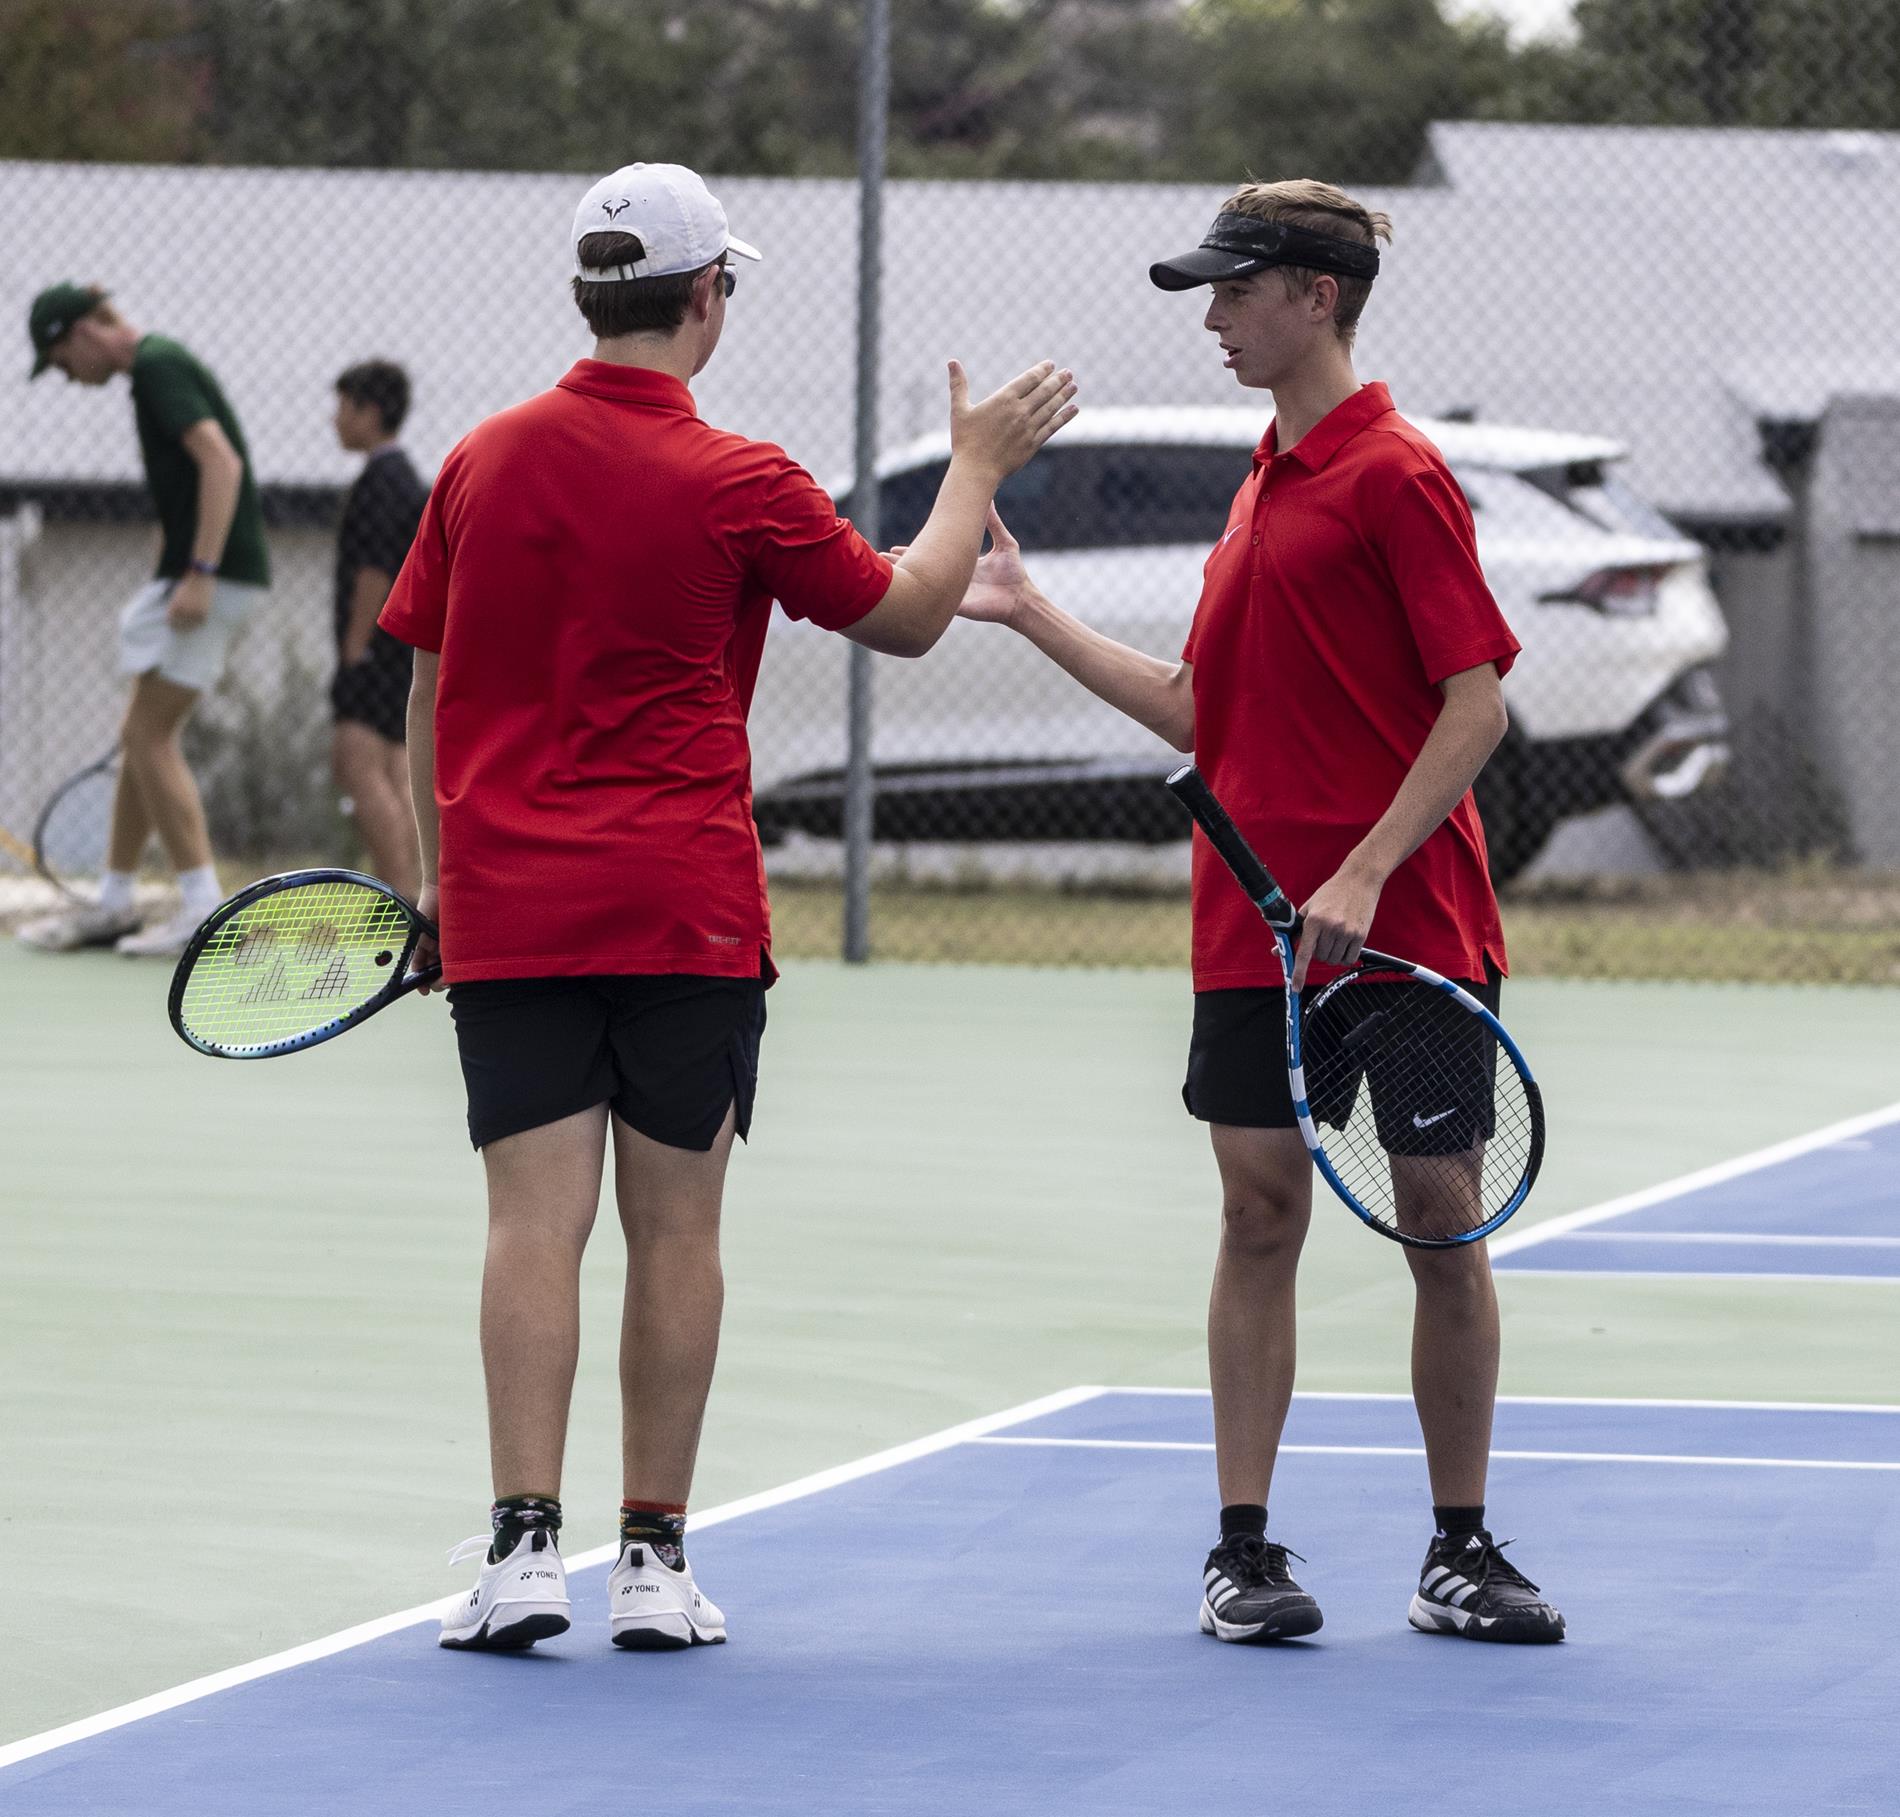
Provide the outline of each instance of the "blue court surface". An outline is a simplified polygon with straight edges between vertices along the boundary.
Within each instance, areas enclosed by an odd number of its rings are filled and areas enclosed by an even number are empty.
[[[1300,1572],[1327,1615],[1316,1638],[1262,1649],[1225,1646],[1196,1632],[1200,1561],[1214,1511],[1210,1402],[1197,1391],[1076,1389],[736,1505],[699,1521],[690,1544],[700,1578],[731,1620],[729,1645],[672,1655],[619,1654],[606,1643],[603,1555],[574,1560],[575,1629],[525,1655],[447,1654],[423,1610],[0,1752],[0,1811],[32,1815],[691,1811],[853,1813],[1742,1813],[1892,1812],[1900,1800],[1900,1408],[1517,1400],[1500,1406],[1491,1506],[1500,1533],[1522,1535],[1522,1564],[1566,1611],[1571,1637],[1559,1647],[1512,1649],[1411,1632],[1404,1617],[1427,1534],[1423,1461],[1410,1403],[1396,1396],[1299,1396],[1274,1496],[1273,1529],[1311,1560]]]
[[[1573,1218],[1559,1218],[1492,1243],[1495,1267],[1507,1272],[1900,1282],[1900,1112],[1890,1110],[1778,1148],[1663,1189]]]

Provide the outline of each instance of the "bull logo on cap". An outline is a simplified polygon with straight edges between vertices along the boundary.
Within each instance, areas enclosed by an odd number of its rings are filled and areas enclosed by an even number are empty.
[[[604,199],[601,204],[603,212],[607,214],[610,220],[616,219],[619,213],[630,207],[630,199],[624,197],[610,205]]]

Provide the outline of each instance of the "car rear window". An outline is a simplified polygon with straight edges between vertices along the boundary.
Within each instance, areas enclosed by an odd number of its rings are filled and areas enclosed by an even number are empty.
[[[1522,478],[1547,496],[1597,527],[1616,533],[1676,540],[1682,534],[1667,518],[1601,461],[1522,471]]]
[[[1026,552],[1177,544],[1212,545],[1223,532],[1234,493],[1250,472],[1251,449],[1231,446],[1083,445],[1046,450],[998,490],[998,509]],[[887,546],[912,541],[926,520],[946,467],[935,462],[885,479],[881,500],[880,540]]]

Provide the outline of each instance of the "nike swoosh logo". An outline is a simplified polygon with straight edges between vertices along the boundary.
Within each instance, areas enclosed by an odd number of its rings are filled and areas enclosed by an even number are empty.
[[[1239,532],[1245,526],[1236,524],[1227,529],[1216,548],[1216,553],[1225,546],[1226,542]]]
[[[1424,1130],[1447,1118],[1455,1113],[1455,1106],[1429,1118],[1422,1118],[1415,1113],[1412,1120],[1415,1128],[1419,1130]]]

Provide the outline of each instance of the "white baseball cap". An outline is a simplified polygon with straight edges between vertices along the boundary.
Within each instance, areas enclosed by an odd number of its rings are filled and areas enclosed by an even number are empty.
[[[697,271],[730,253],[758,261],[763,253],[729,234],[726,214],[695,171],[676,164],[636,163],[623,167],[595,184],[584,196],[574,216],[575,275],[592,282],[631,280]],[[636,236],[645,248],[645,257],[631,263],[607,267],[581,266],[578,245],[586,235],[614,231]]]

